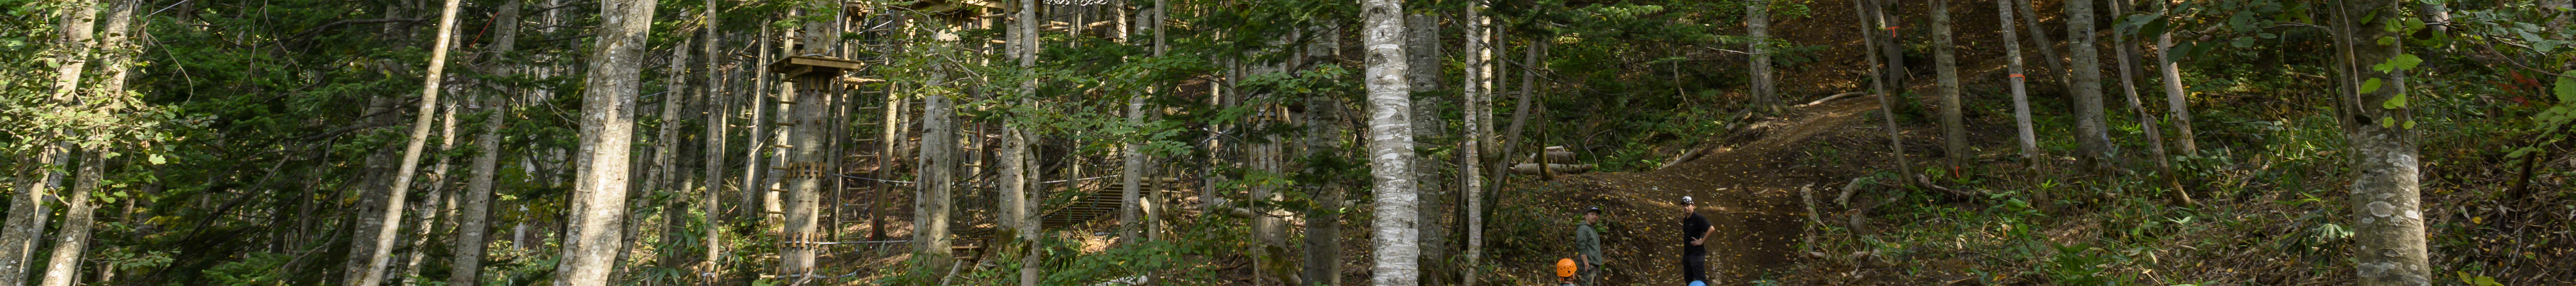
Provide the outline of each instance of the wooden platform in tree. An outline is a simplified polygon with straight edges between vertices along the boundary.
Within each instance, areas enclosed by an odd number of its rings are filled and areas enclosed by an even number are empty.
[[[860,70],[864,68],[865,64],[858,61],[828,57],[806,56],[788,56],[767,64],[767,68],[772,72],[792,77],[818,72],[830,72],[835,73]]]
[[[939,13],[971,7],[1000,8],[1005,8],[1002,1],[992,0],[926,0],[913,2],[908,8],[917,11],[929,13]]]

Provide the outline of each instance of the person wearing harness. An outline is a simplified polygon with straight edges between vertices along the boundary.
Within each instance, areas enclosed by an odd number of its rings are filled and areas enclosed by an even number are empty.
[[[1696,212],[1692,198],[1684,195],[1680,201],[1680,205],[1686,216],[1682,220],[1682,230],[1684,237],[1682,264],[1685,282],[1706,282],[1706,256],[1705,241],[1708,237],[1713,235],[1716,230],[1704,217]]]
[[[1595,206],[1587,209],[1582,222],[1578,227],[1575,237],[1576,246],[1578,250],[1578,258],[1583,285],[1598,285],[1599,267],[1605,263],[1601,250],[1600,235],[1593,225],[1603,211]]]

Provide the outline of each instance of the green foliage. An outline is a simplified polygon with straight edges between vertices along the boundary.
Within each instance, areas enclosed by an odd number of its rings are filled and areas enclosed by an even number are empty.
[[[204,276],[216,285],[250,286],[257,285],[272,285],[285,283],[284,266],[292,260],[293,256],[280,253],[256,252],[246,254],[238,260],[221,264],[205,270]]]
[[[2129,258],[2105,249],[2078,243],[2072,244],[2051,246],[2055,251],[2040,271],[2047,274],[2054,283],[2062,285],[2122,285],[2132,283],[2135,274],[2110,271],[2112,265],[2128,262]]]

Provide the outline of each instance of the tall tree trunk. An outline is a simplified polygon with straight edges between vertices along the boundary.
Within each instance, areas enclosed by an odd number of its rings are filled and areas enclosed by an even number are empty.
[[[1456,196],[1448,192],[1439,176],[1449,167],[1446,161],[1429,152],[1418,151],[1413,166],[1415,182],[1423,199],[1416,210],[1421,216],[1420,230],[1422,278],[1426,284],[1441,285],[1451,284],[1454,267],[1449,267],[1453,243],[1450,238],[1453,217],[1445,215],[1454,213]],[[1405,20],[1405,49],[1407,65],[1406,77],[1414,96],[1411,100],[1418,103],[1410,106],[1411,114],[1426,115],[1411,117],[1413,137],[1418,140],[1447,137],[1444,123],[1437,115],[1439,105],[1430,103],[1439,101],[1442,97],[1429,93],[1441,90],[1439,16],[1426,10],[1407,13]]]
[[[1880,62],[1878,57],[1868,57],[1870,72],[1873,76],[1871,83],[1872,92],[1878,96],[1882,118],[1883,128],[1886,132],[1890,141],[1892,151],[1891,156],[1894,160],[1892,168],[1898,170],[1902,177],[1898,181],[1911,182],[1915,175],[1915,171],[1907,158],[1899,128],[1895,121],[1894,109],[1897,108],[1895,99],[1897,95],[1889,93],[1888,87],[1891,83],[1894,73],[1886,72],[1887,67]],[[1886,30],[1877,17],[1870,16],[1878,13],[1874,10],[1877,5],[1869,0],[1856,1],[1856,5],[1865,6],[1855,11],[1862,13],[1863,33],[1880,33]],[[1866,50],[1875,50],[1881,46],[1894,44],[1883,42],[1866,40],[1874,37],[1865,37],[1864,44]]]
[[[704,104],[691,86],[703,84],[694,81],[697,71],[690,65],[692,54],[688,52],[696,41],[709,40],[690,36],[694,30],[708,29],[711,23],[702,22],[690,30],[675,34],[681,37],[673,48],[675,56],[668,67],[670,74],[661,126],[663,134],[659,140],[662,169],[656,175],[663,193],[670,197],[659,200],[663,203],[655,260],[658,267],[677,270],[684,259],[681,227],[686,223],[684,216],[689,200],[679,199],[689,192],[695,190],[700,181],[690,179],[696,177],[691,168],[708,168],[686,161],[692,146],[680,129],[690,121],[687,112],[704,112]],[[682,10],[683,22],[709,17],[691,10]]]
[[[2029,32],[2033,43],[2042,58],[2041,62],[2049,68],[2044,72],[2062,85],[2070,84],[2069,71],[2066,67],[2065,59],[2058,56],[2055,49],[2056,42],[2052,41],[2041,24],[2042,22],[2035,10],[2032,0],[1998,0],[2002,1],[2013,2],[2023,19],[2028,20],[2022,26]],[[2074,39],[2070,36],[2070,40]]]
[[[949,208],[953,200],[951,196],[957,163],[956,156],[958,143],[954,123],[954,111],[947,94],[936,92],[925,93],[922,125],[920,162],[918,166],[920,192],[916,194],[912,237],[918,255],[925,256],[932,273],[942,273],[950,267],[952,257],[949,238]],[[927,88],[944,88],[947,74],[945,70],[934,68],[930,78],[921,86]],[[927,21],[942,39],[954,34],[954,28],[940,26],[937,21]]]
[[[1999,31],[2003,37],[2008,63],[2008,81],[2014,107],[2014,120],[2017,132],[2017,141],[2020,151],[2022,164],[2025,170],[2038,170],[2039,151],[2036,145],[2035,133],[2026,90],[2026,80],[2021,53],[2020,43],[2014,29],[2014,0],[2000,0],[1995,2],[1998,10],[2001,27]],[[2030,23],[2034,26],[2038,23],[2034,20]]]
[[[36,178],[21,178],[22,190],[11,196],[7,225],[0,232],[0,285],[25,285],[30,261],[34,256],[50,213],[45,199],[59,186],[64,174],[51,166],[68,166],[68,143],[59,143],[37,148],[36,155],[31,161],[33,166],[20,168],[37,170]],[[53,101],[58,104],[71,104],[88,58],[89,42],[97,14],[94,1],[76,0],[66,4],[58,24],[62,34],[56,45],[60,53],[56,58],[58,65],[53,87]],[[60,130],[51,130],[49,135],[59,137],[68,136]]]
[[[1962,170],[1974,156],[1967,149],[1967,134],[1964,125],[1959,76],[1957,70],[1957,60],[1953,51],[1953,37],[1948,0],[1931,0],[1931,11],[1936,71],[1936,93],[1940,99],[1940,119],[1943,131],[1944,161],[1949,169],[1950,176],[1961,176]]]
[[[1162,230],[1165,224],[1163,217],[1167,202],[1165,192],[1159,191],[1150,191],[1146,196],[1145,207],[1143,213],[1147,221],[1147,236],[1149,240],[1160,241],[1164,239]],[[1154,0],[1153,9],[1145,26],[1151,27],[1152,42],[1151,55],[1158,58],[1166,56],[1168,49],[1166,42],[1164,27],[1168,20],[1168,0]],[[1178,92],[1179,90],[1168,85],[1159,85],[1147,88],[1149,96],[1159,89],[1170,92]],[[1143,111],[1144,106],[1142,100],[1130,100],[1130,110]],[[1155,182],[1158,189],[1169,189],[1168,182],[1158,178]],[[1133,119],[1130,124],[1142,126],[1142,119]],[[1133,152],[1142,153],[1142,145],[1132,147],[1139,150]],[[1173,168],[1162,168],[1167,171]],[[1156,118],[1160,118],[1159,112]]]
[[[1254,285],[1266,285],[1272,282],[1285,283],[1285,266],[1278,262],[1283,261],[1287,223],[1279,215],[1281,211],[1274,206],[1283,202],[1285,192],[1279,191],[1277,185],[1267,184],[1256,184],[1247,188],[1249,193],[1248,200],[1254,203],[1245,204],[1246,208],[1254,211],[1252,218],[1252,236],[1255,242],[1246,250],[1254,256],[1256,272]],[[1249,169],[1272,174],[1284,174],[1280,138],[1263,138],[1246,144]],[[1277,111],[1285,109],[1275,104],[1255,103],[1262,111],[1245,125],[1249,126],[1288,125]]]
[[[1465,65],[1462,69],[1466,81],[1462,85],[1464,98],[1463,131],[1467,133],[1459,148],[1460,192],[1465,196],[1466,232],[1467,239],[1461,276],[1463,285],[1476,286],[1483,242],[1482,230],[1484,221],[1482,203],[1485,186],[1483,174],[1484,151],[1491,148],[1491,123],[1492,55],[1486,39],[1490,37],[1488,18],[1482,14],[1488,2],[1477,0],[1465,6],[1465,46],[1463,53]]]
[[[372,286],[382,282],[399,226],[406,195],[410,187],[412,178],[417,170],[423,147],[426,143],[433,117],[437,110],[447,52],[452,43],[458,0],[447,0],[441,13],[440,24],[433,47],[422,96],[401,161],[390,188],[382,190],[382,212],[369,219],[381,221],[372,225],[374,229],[363,229],[361,233],[369,234],[353,242],[373,244],[367,253],[351,252],[352,260],[364,260],[362,268],[348,269],[350,275],[343,285]]]
[[[1306,212],[1306,221],[1304,243],[1305,253],[1301,275],[1304,285],[1340,285],[1342,216],[1346,197],[1345,182],[1333,180],[1300,184],[1314,195],[1315,211]],[[1300,150],[1302,157],[1332,156],[1338,154],[1344,134],[1337,116],[1342,114],[1343,103],[1329,96],[1309,94],[1303,99],[1308,107],[1304,120],[1308,129]]]
[[[1142,205],[1141,173],[1145,163],[1145,157],[1138,153],[1142,151],[1142,146],[1132,138],[1123,141],[1117,152],[1121,160],[1119,176],[1122,205],[1119,214],[1121,240],[1125,242],[1141,242],[1149,231],[1144,222],[1146,209]],[[1134,126],[1141,126],[1143,118],[1143,95],[1131,95],[1127,98],[1123,114],[1127,125]],[[1021,68],[1032,68],[1034,64],[1034,51],[1022,56]],[[1033,97],[1034,81],[1022,84],[1022,97]],[[1035,22],[1028,20],[1021,20],[1019,24],[1024,29],[1034,30]],[[1030,15],[1022,15],[1019,19],[1029,19]],[[1123,28],[1119,33],[1124,34]]]
[[[2101,171],[2109,167],[2117,157],[2109,138],[2102,97],[2099,55],[2095,45],[2098,41],[2095,35],[2092,0],[2066,1],[2066,10],[2071,61],[2070,68],[2072,81],[2069,85],[2069,93],[2074,99],[2079,164],[2082,169],[2093,171]]]
[[[65,202],[64,221],[57,231],[57,241],[40,284],[44,286],[69,286],[79,283],[80,261],[86,252],[94,224],[93,214],[96,207],[90,203],[89,194],[97,191],[106,162],[103,155],[109,149],[99,148],[85,153],[81,160],[70,196]],[[106,13],[108,18],[102,41],[95,49],[104,55],[102,67],[109,77],[99,83],[108,99],[123,98],[132,54],[129,46],[132,12],[137,5],[137,0],[119,0]],[[117,112],[111,108],[108,112]]]
[[[2156,56],[2160,69],[2170,117],[2177,133],[2176,137],[2181,153],[2185,156],[2197,156],[2197,145],[2187,102],[2187,95],[2182,84],[2177,61],[2172,57],[2180,55],[2171,51],[2175,44],[2173,30],[2168,29],[2157,35]],[[2157,1],[2165,8],[2167,16],[2172,14],[2174,3],[2163,0],[2149,0]],[[2439,4],[2425,4],[2439,9]]]
[[[474,143],[479,150],[470,163],[471,174],[467,184],[467,190],[456,199],[458,205],[456,230],[450,242],[452,249],[448,285],[475,285],[481,280],[477,278],[487,236],[485,231],[489,224],[489,206],[498,165],[500,131],[508,103],[497,95],[487,95],[481,104],[486,111],[481,133]],[[504,10],[516,10],[514,5],[510,5]],[[505,14],[515,14],[516,11],[506,11]],[[506,72],[509,68],[500,68]]]
[[[771,127],[769,133],[760,136],[768,136],[770,144],[754,145],[769,150],[767,162],[776,166],[759,170],[766,173],[760,186],[755,188],[759,195],[753,198],[758,201],[756,225],[761,229],[770,230],[772,234],[784,234],[776,232],[785,219],[784,193],[789,187],[788,169],[797,155],[794,146],[798,129],[792,126]],[[795,120],[799,115],[792,103],[798,98],[793,82],[798,79],[779,74],[774,82],[765,83],[771,90],[764,94],[772,96],[772,101],[755,104],[760,108],[769,109],[772,114],[768,120],[756,121],[766,125],[774,125]],[[801,54],[795,43],[800,32],[794,29],[786,29],[778,32],[778,38],[772,40],[776,57],[764,57],[765,60]],[[802,15],[788,14],[789,19],[804,17]]]
[[[441,110],[438,121],[440,126],[440,142],[437,154],[423,181],[429,185],[426,197],[415,211],[416,222],[420,222],[408,240],[409,253],[398,278],[418,284],[413,277],[419,277],[419,270],[428,253],[428,242],[431,235],[444,225],[440,219],[453,219],[443,216],[451,206],[452,199],[446,197],[447,189],[447,171],[451,166],[448,154],[455,146],[455,115],[458,105],[454,103],[455,99],[448,99]]]
[[[1881,29],[1871,34],[1877,36],[1881,44],[1876,47],[1877,56],[1881,57],[1886,68],[1881,70],[1890,87],[1898,89],[1901,93],[1908,89],[1907,81],[1911,80],[1910,70],[1904,60],[1904,49],[1901,31],[1904,22],[1901,13],[1892,10],[1903,8],[1893,0],[1878,0],[1869,2],[1870,19],[1876,22]]]
[[[814,243],[825,240],[819,229],[820,205],[824,177],[834,160],[825,151],[835,139],[831,130],[830,101],[839,92],[841,74],[837,71],[781,75],[793,79],[791,91],[795,97],[791,104],[781,103],[791,111],[784,123],[788,124],[793,142],[786,150],[792,153],[787,159],[785,176],[779,178],[788,185],[783,197],[782,235],[788,244],[781,247],[781,267],[778,271],[783,274],[806,275],[789,281],[802,281],[812,277],[815,266],[815,258],[821,245]],[[842,32],[838,20],[810,21],[802,29],[795,54],[816,55],[828,54],[832,45],[838,43]],[[839,19],[838,9],[802,11],[813,16],[827,16],[831,19]]]
[[[515,91],[514,87],[505,86],[499,88],[503,92],[483,95],[481,106],[485,111],[481,133],[474,143],[479,150],[471,162],[471,172],[466,192],[459,197],[459,211],[457,229],[450,243],[453,248],[447,285],[479,285],[479,278],[490,216],[489,206],[497,173],[502,123],[510,103],[507,96]],[[522,1],[510,0],[501,6],[495,21],[498,29],[490,50],[498,55],[514,52]],[[517,66],[504,65],[491,70],[499,71],[501,76],[508,76],[519,71]]]
[[[606,285],[621,239],[619,225],[624,216],[629,172],[622,166],[627,166],[634,135],[632,115],[636,99],[642,50],[657,2],[636,0],[611,0],[603,3],[602,21],[595,52],[590,56],[583,97],[580,149],[587,154],[572,195],[571,217],[567,218],[568,236],[563,241],[561,261],[556,270],[558,286],[581,285],[585,286]]]
[[[752,130],[744,136],[748,142],[745,146],[746,165],[741,183],[741,206],[732,214],[735,221],[755,221],[766,216],[762,197],[769,192],[769,186],[761,183],[770,162],[765,160],[762,154],[777,142],[770,141],[770,122],[775,119],[768,115],[769,103],[769,74],[755,67],[746,67],[755,75],[752,84],[752,93],[745,95],[749,100],[742,105],[751,112],[745,122],[750,122]],[[760,36],[753,40],[758,44],[752,48],[758,52],[757,60],[762,61],[772,58],[772,46],[777,42],[770,25],[757,25],[762,27]]]
[[[700,243],[704,248],[701,264],[692,269],[697,273],[721,273],[717,266],[722,265],[723,241],[720,212],[720,194],[724,189],[726,160],[723,152],[728,150],[730,123],[735,106],[732,97],[718,90],[727,83],[718,76],[722,62],[729,57],[718,55],[717,45],[723,40],[716,31],[720,29],[715,0],[705,0],[699,15],[706,24],[702,32],[702,53],[708,56],[701,72],[703,84],[699,85],[700,91],[708,105],[704,110],[703,132],[702,136],[704,148],[701,170],[704,184],[700,201],[702,209],[700,218],[705,226]]]
[[[1771,63],[1771,56],[1766,48],[1770,44],[1768,8],[1770,4],[1768,0],[1755,0],[1746,2],[1747,13],[1745,19],[1747,37],[1752,38],[1753,42],[1748,44],[1748,51],[1752,52],[1747,68],[1751,83],[1752,105],[1755,109],[1767,112],[1777,112],[1781,105],[1776,90]],[[1688,96],[1683,93],[1676,96]]]
[[[2164,143],[2157,118],[2143,107],[2142,100],[2135,87],[2136,59],[2135,47],[2136,31],[2131,29],[2115,29],[2115,47],[2117,66],[2121,78],[2120,87],[2127,99],[2129,108],[2135,113],[2146,139],[2149,150],[2158,171],[2158,177],[2176,192],[2179,201],[2187,205],[2194,203],[2186,190],[2176,180]],[[2111,15],[2126,15],[2126,9],[2134,7],[2133,3],[2126,0],[2112,0]]]
[[[1405,77],[1408,67],[1402,42],[1406,37],[1403,30],[1402,3],[1395,0],[1362,0],[1363,38],[1366,55],[1365,83],[1369,101],[1369,151],[1375,208],[1372,240],[1374,263],[1373,286],[1409,286],[1418,284],[1419,276],[1417,261],[1421,247],[1417,242],[1419,215],[1416,211],[1417,195],[1411,170],[1413,148],[1410,112],[1410,88]]]
[[[656,133],[652,146],[651,170],[645,192],[633,193],[644,197],[653,194],[678,194],[686,190],[679,186],[684,179],[683,164],[678,160],[686,144],[681,141],[679,130],[684,123],[681,110],[692,106],[688,101],[694,98],[687,87],[690,56],[690,31],[683,30],[673,33],[679,37],[671,50],[665,73],[665,91],[659,96],[661,103],[655,121]],[[659,245],[652,259],[663,266],[676,261],[677,235],[672,225],[678,222],[676,214],[683,212],[677,204],[682,200],[666,199],[654,199],[665,203],[659,211],[663,217],[661,231],[657,231]],[[621,268],[617,277],[628,277],[643,265],[639,262]],[[686,22],[698,16],[692,10],[681,10],[681,21]],[[628,236],[628,248],[639,247],[640,235]],[[632,216],[628,219],[638,225],[649,218],[645,216]],[[632,234],[643,230],[631,228],[627,232]]]
[[[1500,152],[1490,156],[1496,157],[1488,179],[1494,182],[1487,188],[1500,189],[1500,182],[1507,179],[1508,166],[1513,165],[1512,159],[1521,145],[1526,145],[1524,132],[1528,120],[1534,113],[1533,102],[1537,70],[1542,68],[1543,54],[1550,42],[1543,36],[1534,36],[1524,48],[1524,60],[1520,61],[1521,78],[1518,98],[1514,106],[1513,116],[1505,131],[1500,134]],[[1498,32],[1508,28],[1502,27],[1495,27]]]
[[[386,191],[392,187],[389,177],[396,171],[394,164],[399,152],[392,148],[372,148],[362,162],[362,174],[358,180],[348,182],[352,187],[347,191],[356,202],[345,206],[349,215],[340,217],[338,227],[333,234],[347,233],[347,244],[335,246],[345,248],[340,271],[319,271],[328,273],[325,280],[338,281],[345,285],[357,285],[347,282],[365,276],[377,276],[369,273],[371,260],[364,257],[375,252],[376,244],[370,241],[382,224],[392,220],[369,217],[381,213],[399,211],[382,209],[386,200],[385,194],[400,192]],[[398,126],[397,120],[401,116],[399,95],[389,94],[372,95],[360,114],[385,114],[358,118],[360,122],[385,126]],[[387,44],[400,45],[413,36],[396,25],[382,25],[378,34],[388,36]],[[408,1],[396,1],[385,4],[383,15],[389,18],[411,18],[401,8]],[[371,67],[381,73],[392,74],[399,67],[390,62],[378,61]],[[342,243],[326,236],[317,240],[330,244]]]
[[[1031,133],[1013,119],[1026,120],[1012,116],[1004,121],[1004,142],[1001,156],[1002,172],[1003,221],[1011,228],[1019,245],[1030,248],[1021,258],[1018,280],[1022,286],[1037,286],[1039,279],[1039,224],[1032,208],[1032,195],[1042,188],[1033,172],[1039,167],[1031,165],[1036,156],[1031,151]],[[1038,51],[1043,46],[1038,35],[1035,0],[1021,0],[1019,4],[1018,15],[1014,20],[1016,32],[1010,33],[1016,40],[1010,43],[1019,68],[1034,74]],[[1127,169],[1122,171],[1124,187],[1120,217],[1122,241],[1132,243],[1141,238],[1138,233],[1136,207],[1138,201],[1136,172],[1142,160],[1131,153],[1121,153],[1126,159]],[[1021,81],[1016,92],[1023,107],[1035,107],[1033,101],[1037,96],[1038,79],[1033,77]],[[1136,121],[1139,103],[1131,98],[1127,113],[1130,122]],[[1132,152],[1137,149],[1131,144],[1126,152]]]
[[[2377,28],[2396,26],[2399,0],[2342,1],[2338,7],[2343,37],[2339,37],[2346,54],[2342,68],[2350,70],[2348,81],[2363,81],[2342,100],[2343,108],[2353,112],[2342,119],[2348,144],[2354,149],[2349,158],[2353,169],[2359,173],[2349,187],[2354,222],[2355,258],[2358,285],[2428,285],[2431,281],[2425,234],[2426,221],[2420,209],[2419,184],[2421,174],[2412,108],[2405,103],[2407,66],[2386,69],[2364,68],[2386,62],[2405,53],[2402,45],[2379,44],[2370,39],[2404,35]]]
[[[40,286],[68,286],[76,283],[79,277],[79,264],[88,245],[94,220],[95,207],[90,201],[90,193],[96,191],[101,175],[101,167],[105,161],[98,150],[83,153],[74,185],[65,201],[64,219],[56,235],[57,240]]]

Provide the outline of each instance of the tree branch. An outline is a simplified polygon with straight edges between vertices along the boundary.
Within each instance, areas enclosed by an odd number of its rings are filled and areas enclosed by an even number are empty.
[[[283,42],[300,42],[305,40],[319,32],[345,25],[364,24],[397,23],[406,23],[422,21],[424,19],[416,18],[386,18],[382,19],[362,19],[344,20],[320,25],[306,30],[288,38],[289,40]]]
[[[2476,41],[2486,52],[2494,54],[2510,65],[2536,73],[2567,78],[2576,79],[2576,75],[2570,75],[2557,73],[2532,67],[2503,54],[2489,42],[2500,42],[2496,38],[2482,33],[2477,33],[2479,37],[2486,41]],[[2511,45],[2514,43],[2507,43],[2506,44]],[[2467,32],[2467,29],[2462,30]]]

